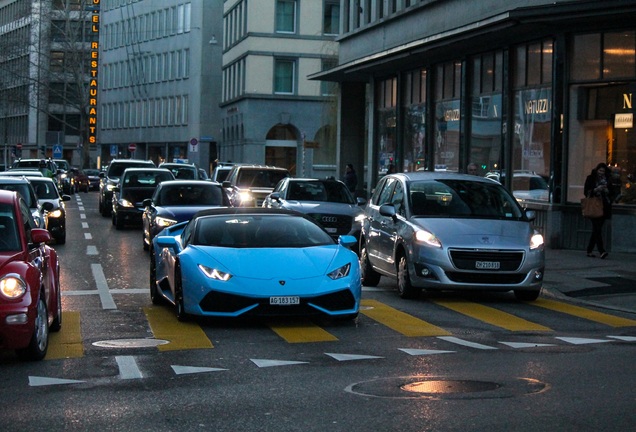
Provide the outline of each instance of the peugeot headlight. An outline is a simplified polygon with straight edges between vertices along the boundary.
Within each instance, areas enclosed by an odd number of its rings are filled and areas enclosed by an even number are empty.
[[[351,265],[352,264],[348,263],[347,264],[327,274],[327,276],[331,278],[333,280],[335,280],[348,276],[348,275],[350,271]]]
[[[16,274],[6,274],[0,281],[0,293],[5,297],[11,299],[16,299],[20,297],[26,293],[26,283]]]
[[[433,234],[428,231],[424,230],[418,230],[415,234],[415,240],[418,242],[424,243],[430,246],[437,247],[441,248],[442,247],[441,243],[437,237]]]
[[[125,199],[119,199],[118,201],[121,206],[124,207],[130,208],[134,207],[133,203]]]
[[[530,249],[532,250],[536,249],[540,247],[544,244],[544,239],[542,235],[538,233],[534,233],[536,234],[533,234],[530,240]]]
[[[197,265],[201,271],[209,278],[214,280],[223,281],[228,281],[232,276],[231,274],[221,271],[217,269],[211,268],[201,264]]]
[[[177,223],[177,221],[176,220],[160,217],[156,217],[155,221],[158,226],[163,227],[168,227]]]
[[[117,185],[111,184],[107,184],[106,186],[106,190],[108,191],[112,191],[116,186]]]

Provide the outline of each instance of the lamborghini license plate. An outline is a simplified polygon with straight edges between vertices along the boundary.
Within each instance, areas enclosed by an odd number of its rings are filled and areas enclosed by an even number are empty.
[[[270,297],[270,305],[278,305],[282,306],[291,305],[298,305],[300,304],[300,300],[299,296],[277,296],[273,297]]]

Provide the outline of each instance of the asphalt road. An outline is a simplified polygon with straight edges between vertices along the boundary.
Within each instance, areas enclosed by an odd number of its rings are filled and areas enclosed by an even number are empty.
[[[399,299],[393,289],[393,282],[384,278],[376,289],[366,288],[360,318],[351,322],[308,321],[304,319],[177,322],[170,306],[152,306],[148,291],[148,254],[143,251],[140,228],[133,227],[118,231],[97,212],[97,193],[77,194],[68,205],[69,227],[66,244],[58,247],[62,265],[64,319],[62,331],[53,338],[46,360],[34,363],[20,363],[12,352],[0,352],[0,369],[2,373],[0,423],[3,431],[45,430],[154,431],[210,430],[223,431],[455,431],[630,430],[636,426],[633,385],[636,368],[633,359],[636,342],[636,317],[628,311],[608,309],[548,292],[535,303],[519,303],[511,294],[484,294],[466,298],[452,294],[425,296],[413,302]],[[558,293],[559,280],[549,281]]]

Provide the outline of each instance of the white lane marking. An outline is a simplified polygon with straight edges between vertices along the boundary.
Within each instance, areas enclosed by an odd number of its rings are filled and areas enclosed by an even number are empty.
[[[92,234],[90,233],[84,233],[85,239],[88,240],[92,240]]]
[[[557,337],[555,338],[571,344],[578,345],[588,344],[601,343],[612,342],[611,340],[599,339],[584,338],[572,337]]]
[[[229,369],[216,368],[206,367],[182,366],[176,365],[170,365],[176,375],[189,374],[201,373],[210,372],[225,371]]]
[[[543,347],[556,346],[555,344],[535,343],[512,342],[506,342],[500,341],[499,343],[506,345],[512,348],[528,348]]]
[[[456,337],[448,336],[441,336],[437,338],[460,345],[478,349],[487,350],[496,350],[497,348],[490,346],[485,345],[464,340]]]
[[[84,207],[81,205],[79,205],[78,208],[79,211],[85,211]]]
[[[448,353],[454,353],[457,351],[435,350],[417,349],[399,348],[398,350],[402,351],[412,356],[425,355],[443,354]]]
[[[294,365],[301,364],[306,364],[309,362],[295,361],[274,360],[262,359],[249,359],[260,368],[278,366]]]
[[[89,255],[98,255],[97,249],[96,246],[92,245],[88,245],[86,250],[86,254]]]
[[[80,219],[86,219],[86,215],[84,213],[80,213]]]
[[[119,368],[120,374],[120,378],[125,380],[128,379],[139,379],[144,377],[136,362],[135,358],[132,356],[116,356],[115,358]]]
[[[147,295],[150,291],[146,288],[142,288],[138,289],[109,289],[110,294],[140,294]],[[98,295],[101,293],[97,290],[72,290],[65,291],[67,290],[61,292],[63,296],[73,296],[94,295]]]
[[[89,227],[88,223],[86,222],[82,222],[82,228],[84,229],[88,229]]]
[[[607,337],[620,340],[622,341],[631,342],[636,342],[636,337],[628,336],[607,336]]]
[[[95,280],[102,304],[102,309],[117,309],[112,296],[108,288],[108,286],[101,264],[91,264],[91,269]]]
[[[85,381],[67,379],[51,378],[45,377],[29,376],[29,386],[35,387],[38,386],[59,385],[66,384],[73,384],[84,383]]]
[[[330,353],[326,353],[324,354],[333,358],[338,361],[342,361],[363,360],[376,359],[383,358],[383,357],[367,355],[346,354]]]

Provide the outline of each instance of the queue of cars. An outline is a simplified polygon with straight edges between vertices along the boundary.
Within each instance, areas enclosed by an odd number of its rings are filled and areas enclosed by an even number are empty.
[[[341,181],[333,179],[294,178],[285,168],[247,164],[233,164],[223,182],[200,180],[194,165],[156,167],[152,161],[113,159],[107,170],[94,173],[99,179],[99,210],[118,230],[128,223],[142,226],[143,249],[150,250],[149,287],[151,302],[172,304],[179,321],[196,316],[216,317],[314,315],[353,320],[359,313],[362,285],[376,286],[382,276],[394,279],[399,296],[406,299],[418,298],[422,291],[512,291],[519,301],[533,301],[540,295],[544,270],[544,239],[533,227],[534,212],[523,209],[518,199],[494,179],[440,171],[388,174],[379,181],[369,201],[354,197]],[[71,196],[59,193],[56,181],[28,169],[24,172],[0,177],[0,235],[0,259],[29,261],[34,256],[45,255],[53,267],[41,268],[37,277],[7,272],[14,267],[6,266],[0,274],[0,348],[15,348],[20,358],[37,359],[45,357],[49,331],[59,330],[61,323],[59,265],[55,251],[46,243],[64,244],[66,232],[64,203]],[[35,312],[26,314],[12,313],[11,305],[24,303]],[[72,191],[91,189],[87,178],[73,183]]]

